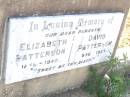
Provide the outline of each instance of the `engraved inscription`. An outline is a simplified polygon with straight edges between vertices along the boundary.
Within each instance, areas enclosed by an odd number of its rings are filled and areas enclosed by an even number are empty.
[[[47,16],[27,17],[21,18],[23,17],[11,18],[9,20],[8,35],[9,35],[7,40],[8,48],[6,51],[6,61],[5,63],[6,67],[5,74],[6,72],[5,79],[5,83],[8,83],[7,84],[24,80],[30,79],[47,75],[77,68],[82,67],[89,65],[99,63],[108,60],[108,56],[110,56],[110,52],[112,53],[119,33],[120,27],[121,26],[124,14],[119,12],[115,13],[103,13],[71,15],[51,16]]]

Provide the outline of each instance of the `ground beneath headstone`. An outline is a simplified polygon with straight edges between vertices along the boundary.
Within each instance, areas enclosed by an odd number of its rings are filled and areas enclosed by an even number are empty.
[[[75,89],[71,90],[58,94],[51,95],[45,96],[42,97],[93,97],[89,95],[82,89],[80,87],[79,89]]]
[[[93,97],[95,96],[91,96],[82,89],[80,88],[76,89],[75,89],[64,92],[59,94],[56,94],[45,96],[42,97]],[[130,97],[130,92],[125,96],[126,97]]]

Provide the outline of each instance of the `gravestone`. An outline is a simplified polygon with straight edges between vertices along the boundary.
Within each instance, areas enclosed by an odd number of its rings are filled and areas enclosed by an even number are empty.
[[[130,59],[130,49],[129,51],[130,47],[130,9],[129,9],[125,22],[125,23],[121,36],[119,43],[118,48],[116,52],[116,56],[120,58],[121,60],[123,58],[123,54],[126,54],[128,58],[129,61]]]
[[[11,83],[25,80],[52,74],[61,72],[86,66],[102,62],[107,61],[109,56],[111,56],[110,53],[112,53],[114,49],[122,22],[124,14],[120,12],[115,12],[111,13],[101,13],[89,14],[67,15],[51,16],[23,17],[19,17],[9,18],[7,22],[7,28],[6,26],[7,31],[5,35],[5,55],[3,64],[5,65],[5,83]]]
[[[60,0],[21,0],[23,1],[15,0],[1,0],[0,3],[0,50],[1,72],[0,93],[0,97],[40,97],[47,94],[57,92],[64,91],[72,88],[79,87],[85,80],[87,76],[87,67],[85,66],[108,60],[106,59],[101,60],[107,55],[108,57],[108,51],[106,52],[107,47],[112,53],[119,35],[119,31],[124,17],[126,13],[130,3],[130,1],[119,0],[113,1],[103,0],[74,0],[70,1]],[[101,33],[100,38],[101,45],[106,49],[90,55],[90,53],[94,52],[101,49],[97,48],[95,49],[93,45],[96,43],[96,38],[99,32]],[[87,29],[88,25],[87,21],[91,21],[93,20],[97,21],[97,25],[91,25]],[[86,45],[90,44],[91,46],[90,51],[86,49]],[[105,53],[100,55],[98,57],[98,53]],[[43,58],[39,57],[39,53],[41,54]],[[79,27],[77,25],[79,21]],[[113,29],[107,29],[111,27]],[[102,30],[100,29],[102,26]],[[56,67],[60,67],[60,69]]]

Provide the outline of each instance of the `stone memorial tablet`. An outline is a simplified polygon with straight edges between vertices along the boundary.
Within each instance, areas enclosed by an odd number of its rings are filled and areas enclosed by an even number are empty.
[[[7,84],[11,83],[25,80],[52,74],[85,66],[102,62],[108,60],[108,56],[110,56],[110,52],[112,53],[117,39],[122,22],[124,14],[120,12],[113,13],[105,13],[85,14],[71,15],[49,16],[42,16],[20,17],[9,17],[7,24],[6,41],[5,45],[6,53],[4,58],[5,74],[5,83]]]

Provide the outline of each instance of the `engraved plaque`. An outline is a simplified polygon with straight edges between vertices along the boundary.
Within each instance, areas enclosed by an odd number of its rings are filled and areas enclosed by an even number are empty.
[[[7,84],[34,78],[43,76],[60,72],[86,66],[89,65],[99,63],[108,60],[108,56],[110,56],[110,52],[112,53],[117,39],[122,22],[124,15],[124,14],[120,12],[117,12],[113,13],[101,13],[87,14],[69,15],[51,16],[17,17],[12,17],[8,19],[8,29],[6,33],[7,34],[6,41],[7,39],[6,46],[6,53],[4,65],[6,66],[5,71],[5,83]]]
[[[124,26],[120,39],[119,43],[118,48],[116,51],[116,52],[115,56],[121,58],[119,59],[123,59],[123,54],[126,54],[128,58],[127,60],[130,60],[130,8],[127,15],[127,16],[125,20]]]

